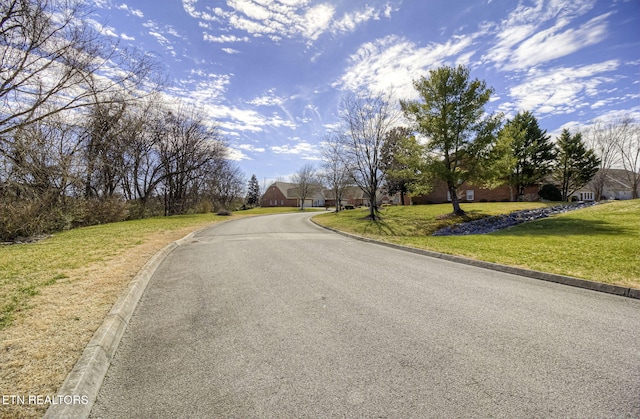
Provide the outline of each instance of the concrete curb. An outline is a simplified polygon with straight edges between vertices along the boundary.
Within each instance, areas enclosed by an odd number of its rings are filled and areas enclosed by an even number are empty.
[[[158,267],[167,256],[175,249],[203,230],[211,228],[211,225],[193,232],[182,238],[167,245],[153,256],[141,269],[128,285],[105,318],[102,324],[96,331],[73,368],[58,391],[57,395],[59,400],[72,399],[68,396],[76,397],[73,403],[52,404],[44,415],[45,419],[63,418],[67,419],[88,418],[105,376],[131,318],[151,278]]]
[[[522,276],[526,277],[595,291],[636,299],[640,299],[640,289],[630,288],[597,282],[561,275],[554,274],[514,267],[457,256],[426,250],[384,242],[341,231],[330,227],[324,226],[316,222],[311,217],[311,221],[318,226],[344,236],[361,241],[380,245],[400,250],[449,261]]]

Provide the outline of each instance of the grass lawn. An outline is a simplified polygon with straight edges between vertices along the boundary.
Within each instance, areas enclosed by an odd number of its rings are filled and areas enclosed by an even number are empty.
[[[224,219],[210,214],[160,218],[154,218],[93,226],[57,233],[47,239],[30,244],[3,245],[0,249],[0,329],[10,324],[15,314],[28,307],[30,298],[39,293],[42,288],[70,277],[71,272],[94,264],[104,262],[135,246],[143,244],[150,235],[165,233],[191,227],[195,228]]]
[[[382,221],[373,222],[362,219],[367,213],[363,210],[346,211],[316,216],[314,220],[321,224],[352,233],[388,242],[481,260],[619,285],[640,288],[640,200],[607,203],[524,224],[486,235],[446,237],[432,237],[432,233],[443,226],[464,220],[452,218],[438,219],[451,212],[451,204],[402,207],[387,207],[382,212]],[[530,203],[481,203],[462,205],[471,220],[485,216],[503,214],[518,210],[556,204]]]

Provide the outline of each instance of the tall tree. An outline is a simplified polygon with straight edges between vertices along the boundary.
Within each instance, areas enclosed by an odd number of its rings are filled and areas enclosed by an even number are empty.
[[[90,10],[83,0],[10,0],[0,2],[0,100],[5,106],[0,113],[0,135],[45,119],[54,114],[69,110],[93,105],[97,97],[107,101],[113,92],[119,92],[130,98],[137,97],[153,84],[151,77],[157,65],[150,54],[142,54],[111,44],[102,36],[90,27]],[[118,71],[108,71],[114,68]]]
[[[336,207],[336,212],[341,211],[341,204],[346,188],[351,182],[351,177],[348,166],[344,159],[345,154],[345,143],[338,133],[326,135],[322,145],[321,152],[323,159],[322,167],[323,171],[321,175],[327,187],[332,191]]]
[[[258,205],[260,200],[260,186],[257,178],[255,174],[253,174],[250,179],[248,185],[248,190],[247,197],[246,201],[248,206],[253,207]]]
[[[522,199],[526,188],[536,184],[551,172],[552,165],[555,158],[554,147],[547,132],[539,127],[537,120],[531,112],[525,111],[517,114],[513,119],[508,121],[498,134],[499,143],[511,145],[504,150],[509,156],[504,157],[500,160],[503,164],[511,155],[513,164],[506,166],[505,180],[515,192],[518,200]]]
[[[629,182],[632,189],[632,198],[635,199],[639,198],[640,178],[640,126],[629,118],[624,118],[621,124],[621,128],[623,131],[620,141],[619,147],[623,166],[626,171]]]
[[[424,160],[423,156],[424,152],[423,148],[418,142],[410,129],[406,127],[396,127],[389,132],[382,149],[382,159],[386,174],[386,180],[385,184],[387,192],[391,195],[400,194],[401,205],[405,205],[405,195],[412,194],[428,193],[430,188],[427,169],[424,164]]]
[[[385,174],[382,158],[382,149],[388,134],[395,125],[400,115],[396,108],[392,104],[387,94],[371,94],[364,92],[348,94],[341,102],[340,111],[342,122],[342,137],[345,142],[345,155],[353,180],[369,199],[370,205],[369,219],[374,220],[378,218],[378,210],[377,193],[384,180]]]
[[[558,181],[564,202],[576,191],[588,183],[594,176],[597,172],[600,164],[600,160],[591,149],[588,149],[582,139],[582,135],[579,132],[572,135],[569,130],[565,128],[557,140],[557,158],[554,170],[554,178]]]
[[[202,177],[204,181],[203,194],[213,202],[216,209],[223,209],[228,210],[232,209],[233,202],[240,199],[245,191],[244,185],[246,180],[239,167],[236,163],[228,159],[226,155],[221,152],[216,157],[212,159],[204,169]]]
[[[620,146],[627,132],[628,124],[628,120],[623,120],[619,121],[613,121],[606,123],[599,121],[590,127],[585,136],[588,144],[594,151],[600,160],[599,169],[592,181],[596,201],[600,201],[603,198],[605,182],[609,171],[621,161]]]
[[[471,80],[469,69],[463,66],[457,67],[443,67],[430,71],[428,77],[422,77],[412,83],[420,95],[422,101],[401,101],[401,106],[406,116],[414,122],[414,128],[427,139],[426,150],[431,160],[431,169],[435,177],[445,182],[452,200],[453,212],[458,215],[465,214],[459,205],[458,188],[467,181],[478,177],[481,165],[487,157],[495,139],[495,135],[500,123],[499,116],[485,114],[485,108],[494,90],[487,87],[485,82],[477,79]]]
[[[93,108],[88,120],[85,144],[85,160],[87,169],[85,187],[85,198],[108,198],[114,195],[121,184],[125,167],[124,163],[126,146],[124,142],[125,137],[122,132],[124,127],[123,121],[127,105],[122,101],[113,100],[106,103],[96,103]]]
[[[296,185],[295,189],[300,200],[300,210],[304,210],[305,200],[314,193],[318,187],[315,168],[311,163],[307,163],[300,168],[292,177],[292,182]]]
[[[202,181],[203,169],[209,167],[211,162],[227,151],[217,127],[212,127],[205,123],[204,116],[186,108],[166,113],[166,131],[165,136],[159,144],[159,156],[164,173],[162,183],[165,215],[184,214],[189,208],[193,197],[192,190],[195,182]]]

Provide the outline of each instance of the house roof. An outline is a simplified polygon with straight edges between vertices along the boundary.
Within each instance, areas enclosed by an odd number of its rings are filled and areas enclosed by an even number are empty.
[[[363,190],[357,186],[345,186],[343,194],[343,198],[348,199],[365,199],[365,194]],[[329,189],[324,189],[323,193],[326,199],[335,199],[335,195],[333,190]]]
[[[276,182],[271,185],[277,187],[281,192],[287,199],[297,199],[300,197],[298,185],[294,183],[282,182]],[[318,184],[314,184],[310,196],[307,198],[311,198],[318,194],[316,193],[322,190],[322,186]]]
[[[623,190],[627,191],[632,189],[631,184],[629,180],[629,175],[633,176],[633,173],[626,170],[620,169],[608,169],[605,173],[605,181],[604,185],[606,189],[613,190]]]

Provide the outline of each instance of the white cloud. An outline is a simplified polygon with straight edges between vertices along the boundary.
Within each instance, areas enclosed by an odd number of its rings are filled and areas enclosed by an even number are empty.
[[[539,115],[550,114],[567,114],[583,108],[587,108],[593,105],[588,101],[597,97],[600,90],[606,85],[616,80],[607,74],[617,71],[620,63],[614,59],[606,62],[578,67],[562,67],[545,70],[530,70],[522,83],[516,85],[508,90],[513,103],[504,103],[500,110],[510,113],[521,110],[529,110]],[[598,99],[593,103],[598,103]]]
[[[320,4],[307,11],[300,27],[302,33],[307,39],[315,40],[323,33],[327,30],[335,13],[335,9],[333,6],[326,4]]]
[[[274,146],[270,147],[271,151],[277,154],[301,155],[309,158],[314,156],[317,152],[314,146],[307,142],[302,141],[292,144],[286,144],[279,146]]]
[[[203,38],[205,41],[219,43],[225,43],[244,42],[248,42],[250,37],[238,37],[234,35],[226,35],[214,36],[204,32]]]
[[[480,26],[485,34],[495,34],[495,43],[483,57],[484,62],[493,62],[501,70],[521,70],[571,54],[585,47],[602,41],[607,36],[607,19],[610,13],[598,16],[575,28],[564,29],[573,21],[593,9],[596,0],[578,0],[570,2],[559,0],[535,0],[533,4],[521,2],[509,16],[498,24],[485,22]]]
[[[222,48],[221,50],[227,53],[228,54],[232,55],[240,53],[238,52],[240,51],[230,48]]]
[[[235,147],[239,149],[250,152],[257,153],[263,153],[267,150],[263,147],[257,147],[251,144],[241,144]]]
[[[325,33],[330,32],[334,33],[350,32],[369,20],[378,19],[382,16],[390,19],[392,8],[388,3],[380,8],[367,5],[357,7],[338,15],[336,7],[328,2],[321,2],[312,6],[308,0],[227,0],[225,8],[207,6],[195,0],[183,0],[183,8],[191,17],[208,22],[215,21],[223,25],[223,30],[240,30],[256,37],[265,36],[276,42],[284,38],[292,38],[300,36],[311,42],[316,40]],[[348,4],[353,7],[353,2]]]
[[[398,96],[405,98],[412,98],[416,96],[416,92],[412,85],[412,81],[427,73],[428,69],[458,61],[457,57],[472,45],[474,35],[468,36],[454,36],[445,43],[432,43],[422,47],[404,38],[392,35],[372,42],[365,43],[350,58],[350,64],[346,71],[333,86],[348,90],[355,90],[364,86],[371,91],[382,92],[392,89]],[[463,60],[467,59],[469,55],[461,55]]]
[[[590,20],[585,24],[575,29],[569,29],[563,32],[557,32],[558,26],[538,32],[524,41],[516,48],[512,51],[509,61],[504,65],[504,69],[509,70],[528,68],[543,63],[568,55],[581,49],[587,46],[595,44],[603,40],[606,36],[607,23],[606,19],[610,14],[606,14]]]
[[[240,150],[237,149],[233,147],[228,147],[227,150],[227,159],[234,161],[252,160],[252,159]]]
[[[247,103],[257,106],[282,106],[286,100],[285,98],[279,97],[275,95],[275,89],[270,89],[262,96],[256,97]]]
[[[341,19],[335,22],[332,26],[332,30],[335,32],[352,32],[362,23],[373,19],[378,21],[380,18],[380,11],[366,5],[364,9],[345,14]]]
[[[97,21],[92,19],[87,19],[87,23],[91,26],[100,34],[112,37],[119,37],[117,33],[115,28],[110,26],[106,26],[101,23]]]
[[[142,11],[138,9],[134,9],[125,4],[120,4],[122,5],[117,6],[118,9],[123,10],[132,15],[141,18],[145,17]]]

